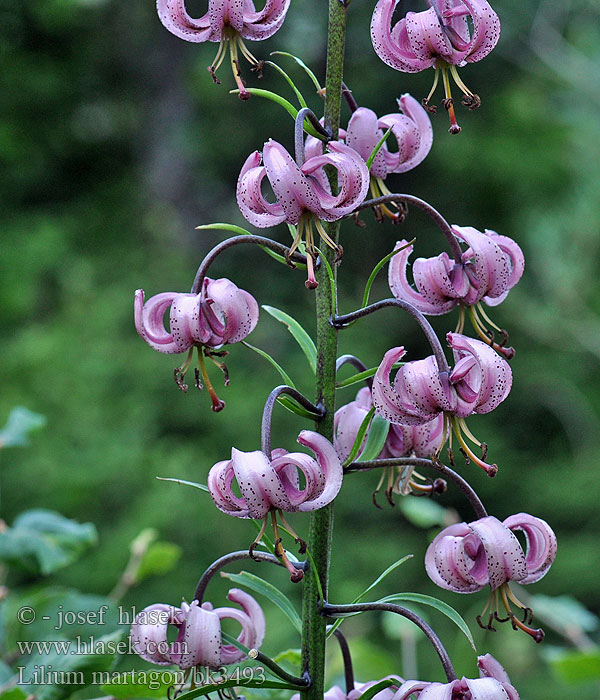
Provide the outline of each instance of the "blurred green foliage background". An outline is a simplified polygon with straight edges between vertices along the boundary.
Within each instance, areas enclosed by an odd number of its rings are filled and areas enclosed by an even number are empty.
[[[227,358],[232,385],[221,391],[228,408],[213,415],[206,394],[178,392],[171,375],[178,358],[153,353],[137,336],[132,321],[133,292],[187,291],[202,256],[225,234],[193,230],[196,225],[224,221],[245,225],[235,203],[235,182],[244,159],[271,137],[292,148],[292,121],[280,107],[255,97],[245,104],[227,93],[234,83],[225,66],[215,87],[206,71],[217,45],[185,44],[161,28],[152,0],[5,0],[0,5],[0,201],[3,214],[0,262],[0,424],[16,404],[45,415],[48,423],[29,449],[1,453],[2,516],[9,524],[25,508],[44,507],[98,527],[99,545],[78,563],[54,575],[50,583],[102,595],[113,589],[129,558],[129,543],[146,527],[184,550],[178,568],[167,576],[150,578],[128,593],[123,604],[175,603],[192,595],[198,575],[215,558],[251,543],[253,526],[218,513],[204,493],[153,478],[160,475],[204,482],[211,464],[228,456],[230,448],[257,449],[263,400],[280,379],[267,363],[240,345]],[[435,118],[432,154],[413,172],[388,178],[390,189],[413,193],[433,203],[452,223],[492,229],[516,239],[526,254],[526,273],[493,318],[512,333],[515,381],[509,399],[490,415],[473,418],[469,427],[486,440],[501,470],[493,482],[471,465],[459,467],[499,519],[521,510],[549,520],[560,538],[557,561],[534,593],[573,596],[598,614],[598,578],[599,314],[600,11],[592,0],[566,2],[498,0],[493,4],[504,25],[499,46],[486,60],[463,69],[461,76],[484,101],[478,112],[457,109],[463,133],[450,137],[443,109]],[[423,553],[436,527],[419,527],[397,507],[377,511],[370,502],[378,475],[354,474],[346,480],[336,508],[331,600],[343,603],[356,595],[387,566],[407,552],[416,555],[381,586],[381,595],[406,590],[434,594],[464,612],[480,649],[501,658],[524,700],[600,697],[595,679],[571,682],[547,663],[558,648],[575,647],[553,629],[551,604],[543,648],[504,625],[493,635],[477,628],[473,619],[485,605],[486,593],[463,597],[438,590],[424,577]],[[379,62],[372,49],[368,29],[374,0],[354,0],[349,8],[346,80],[358,102],[384,115],[395,110],[395,98],[405,91],[419,98],[428,93],[433,73],[401,75]],[[369,271],[400,237],[416,237],[419,255],[437,254],[444,244],[440,234],[415,210],[398,229],[363,215],[366,228],[343,224],[344,261],[339,271],[341,311],[357,309]],[[345,622],[361,681],[411,669],[409,657],[416,646],[419,677],[440,680],[441,668],[423,640],[374,614]],[[263,303],[283,308],[312,329],[314,304],[301,272],[291,272],[256,250],[244,247],[219,258],[212,275],[229,277]],[[259,58],[281,48],[301,57],[324,79],[325,0],[293,0],[284,28],[269,41],[252,47]],[[405,344],[412,360],[425,355],[426,343],[410,320],[390,310],[354,326],[340,337],[340,352],[353,352],[373,367],[390,346]],[[304,359],[283,327],[265,313],[249,341],[273,354],[308,395],[313,389]],[[455,628],[433,611],[424,611],[450,649],[460,674],[475,675],[474,656]],[[270,631],[263,649],[273,655],[300,642],[267,604]],[[303,421],[280,409],[274,422],[274,444],[291,448]],[[322,101],[299,68],[279,57],[318,114]],[[469,506],[452,487],[439,501],[461,518],[470,519]],[[294,99],[283,79],[268,68],[260,85]],[[280,572],[259,571],[299,601],[299,594]],[[332,645],[330,681],[340,679],[340,657]],[[33,584],[27,573],[11,573],[9,587]],[[455,318],[434,318],[438,333],[453,329]],[[211,599],[221,605],[226,583],[214,581]],[[599,637],[592,617],[580,647]],[[382,273],[371,298],[390,294]],[[187,2],[191,15],[200,15],[202,2]],[[283,225],[271,235],[286,242],[289,234]],[[341,404],[355,397],[352,387],[339,395]],[[306,519],[296,516],[293,526],[306,533]]]

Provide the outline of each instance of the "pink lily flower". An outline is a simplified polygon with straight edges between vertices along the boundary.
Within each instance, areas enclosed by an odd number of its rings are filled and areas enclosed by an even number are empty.
[[[199,367],[196,371],[196,385],[201,389],[200,372],[211,397],[213,410],[221,411],[225,404],[216,395],[206,372],[205,357],[212,359],[224,372],[228,383],[227,371],[225,365],[214,360],[214,356],[222,356],[227,353],[216,351],[226,344],[233,344],[245,338],[255,327],[258,321],[259,311],[257,301],[247,292],[240,289],[230,280],[223,278],[215,280],[205,278],[201,294],[192,294],[169,292],[158,294],[145,301],[144,291],[139,289],[135,292],[134,305],[134,318],[137,332],[153,349],[166,354],[180,353],[188,350],[187,359],[181,367],[175,369],[174,376],[179,387],[185,392],[188,388],[183,379],[191,363],[194,348],[198,349]],[[164,328],[163,315],[170,308],[169,331]]]
[[[189,16],[185,7],[185,0],[157,0],[158,16],[163,25],[176,36],[190,42],[201,43],[207,41],[220,43],[216,56],[208,70],[216,83],[220,82],[216,77],[216,72],[226,56],[228,44],[232,71],[242,99],[247,99],[251,96],[246,90],[240,74],[238,51],[250,62],[252,69],[260,74],[262,63],[253,56],[242,39],[259,40],[270,38],[282,25],[292,0],[267,0],[263,9],[257,12],[253,0],[209,0],[207,12],[201,17],[196,19]]]
[[[464,677],[460,680],[456,680],[446,684],[435,682],[431,683],[411,680],[405,682],[394,696],[392,700],[408,700],[413,697],[419,700],[519,700],[519,695],[512,685],[504,684],[493,678],[468,679]]]
[[[306,287],[313,288],[317,287],[313,264],[317,256],[313,240],[313,223],[326,244],[335,249],[340,249],[326,233],[321,221],[335,221],[348,215],[365,199],[369,185],[369,174],[365,163],[355,150],[342,143],[333,141],[327,144],[328,153],[310,157],[300,167],[280,143],[270,140],[264,145],[262,156],[257,150],[248,157],[241,170],[237,186],[237,202],[243,216],[253,225],[262,228],[273,226],[285,222],[297,227],[297,234],[290,250],[290,256],[296,249],[304,236],[306,242],[307,260],[309,271]],[[339,195],[332,196],[325,168],[332,165],[338,173]],[[262,195],[261,184],[266,175],[277,201],[271,204]]]
[[[475,439],[464,422],[464,418],[474,413],[482,414],[492,411],[508,396],[512,383],[512,373],[508,363],[487,344],[456,333],[448,333],[446,337],[454,354],[455,366],[448,376],[441,375],[434,356],[404,364],[397,372],[393,386],[390,382],[390,373],[394,363],[405,355],[404,347],[393,348],[386,353],[375,375],[372,391],[373,403],[378,413],[394,424],[413,426],[423,425],[443,413],[445,422],[442,439],[434,454],[439,454],[448,437],[448,430],[450,425],[464,453],[493,477],[498,467],[486,463],[475,455],[465,441],[465,436],[485,451],[484,445]]]
[[[403,94],[397,101],[400,112],[386,115],[380,118],[371,109],[360,107],[354,111],[349,121],[347,130],[340,130],[340,139],[359,153],[362,159],[366,162],[386,131],[391,127],[392,133],[376,155],[370,168],[370,179],[371,194],[373,198],[392,193],[382,181],[391,173],[400,173],[409,171],[421,163],[430,151],[433,139],[433,132],[429,116],[420,103],[409,94]],[[320,155],[322,151],[322,143],[317,139],[309,135],[306,140],[306,157]],[[384,205],[380,207],[382,213],[394,220],[399,219],[397,214]],[[388,146],[392,135],[397,141],[397,151],[390,151]]]
[[[196,599],[190,604],[183,602],[181,608],[163,604],[155,604],[145,608],[137,614],[130,631],[133,647],[138,655],[148,662],[160,665],[176,665],[181,669],[187,669],[199,665],[215,669],[225,665],[235,663],[246,657],[236,646],[221,644],[221,620],[229,618],[239,623],[242,629],[236,640],[250,648],[259,648],[265,636],[265,619],[261,608],[254,598],[242,590],[233,588],[228,592],[228,599],[240,605],[242,610],[230,607],[214,608],[208,601],[200,605]],[[168,642],[167,631],[170,624],[178,628],[178,634],[175,642]]]
[[[374,11],[371,24],[371,34],[374,50],[384,63],[401,72],[419,72],[427,68],[435,67],[435,77],[433,87],[423,104],[427,105],[437,86],[440,69],[442,73],[445,93],[444,105],[449,112],[451,124],[450,133],[458,133],[460,129],[455,118],[449,78],[449,72],[464,95],[463,104],[473,109],[479,106],[480,98],[468,89],[459,76],[456,67],[481,60],[497,45],[500,32],[500,20],[486,0],[432,0],[429,9],[418,13],[410,12],[392,27],[392,17],[399,0],[379,0]],[[469,29],[468,17],[472,23],[472,33]]]
[[[300,444],[310,448],[315,455],[316,460],[304,453],[290,453],[282,449],[273,450],[271,459],[262,451],[244,452],[232,448],[231,459],[216,463],[209,472],[207,483],[212,499],[219,510],[234,517],[264,519],[262,528],[250,550],[259,542],[266,528],[269,515],[271,516],[277,547],[276,553],[280,556],[290,572],[293,580],[300,580],[303,573],[291,564],[285,554],[277,531],[276,512],[279,511],[282,522],[301,545],[302,552],[304,544],[286,522],[282,512],[308,512],[324,507],[336,497],[341,487],[343,474],[342,464],[334,447],[327,439],[314,431],[300,431],[297,439]],[[303,474],[305,486],[300,488],[299,471]],[[241,495],[237,496],[233,489],[234,478]]]
[[[492,334],[485,324],[486,320],[495,330],[500,330],[488,317],[482,306],[482,302],[489,306],[495,306],[501,303],[521,278],[524,268],[524,258],[522,250],[514,240],[487,229],[482,233],[472,227],[461,227],[453,225],[452,229],[456,237],[468,246],[462,256],[462,265],[458,265],[444,252],[433,258],[417,258],[413,263],[414,288],[407,279],[407,264],[414,247],[405,240],[397,242],[395,249],[401,249],[390,261],[388,277],[390,288],[395,298],[409,302],[426,315],[442,315],[459,305],[461,311],[457,331],[462,332],[466,308],[479,336],[489,344]],[[514,350],[494,343],[494,348],[510,359],[514,354]]]
[[[444,425],[443,415],[439,414],[432,420],[422,425],[412,426],[391,424],[385,444],[377,459],[383,459],[395,457],[421,457],[429,459],[434,455],[442,440]],[[365,386],[357,394],[355,400],[337,410],[334,417],[334,445],[342,461],[347,460],[361,425],[373,404],[370,390]],[[393,467],[385,470],[372,497],[377,506],[376,496],[387,475],[386,498],[393,505],[392,493],[400,493],[406,495],[414,491],[420,493],[431,493],[434,484],[421,483],[412,477],[420,478],[413,470],[400,467]],[[368,428],[361,449],[365,446],[369,432]]]
[[[450,526],[438,534],[426,552],[425,563],[428,576],[440,587],[460,593],[476,592],[489,585],[492,592],[482,615],[490,608],[490,615],[487,628],[492,629],[492,619],[502,621],[498,614],[500,603],[515,629],[520,628],[539,642],[543,639],[543,631],[530,628],[525,624],[531,617],[531,610],[518,601],[507,584],[512,580],[524,585],[536,582],[546,574],[556,556],[557,546],[555,534],[545,521],[527,514],[519,513],[501,521],[491,515],[468,524],[462,523]],[[526,612],[523,622],[516,618],[509,601]],[[526,552],[514,534],[515,529],[523,531],[526,542]],[[482,624],[480,615],[477,621]]]

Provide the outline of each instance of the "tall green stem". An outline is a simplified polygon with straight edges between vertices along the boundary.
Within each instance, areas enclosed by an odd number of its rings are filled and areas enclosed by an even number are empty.
[[[316,426],[317,431],[333,442],[333,418],[335,410],[335,370],[337,351],[337,331],[329,322],[336,310],[331,308],[332,298],[329,278],[325,265],[321,265],[317,273],[316,307],[317,345],[316,404],[322,403],[326,411],[325,417]],[[302,650],[303,664],[308,668],[312,681],[311,687],[302,693],[305,700],[322,700],[324,692],[325,654],[325,619],[320,615],[318,589],[313,575],[307,573],[304,584]],[[326,92],[324,122],[337,139],[340,116],[346,22],[346,6],[341,0],[329,0],[329,20],[327,56]],[[333,523],[333,504],[312,513],[308,544],[324,594],[327,595]],[[339,222],[325,224],[330,237],[337,243],[339,234]],[[322,253],[335,271],[334,251],[324,246]]]

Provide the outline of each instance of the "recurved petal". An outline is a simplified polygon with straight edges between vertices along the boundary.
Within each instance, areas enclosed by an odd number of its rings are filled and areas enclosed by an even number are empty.
[[[487,516],[469,524],[470,528],[480,541],[485,551],[486,558],[487,574],[491,590],[494,590],[504,583],[511,580],[522,581],[527,575],[527,566],[523,551],[517,539],[510,529],[493,516]]]
[[[237,638],[238,642],[252,649],[258,649],[264,640],[265,630],[265,620],[262,609],[255,599],[247,593],[235,588],[230,590],[227,597],[233,602],[237,603],[242,607],[242,611],[228,607],[216,608],[215,612],[220,619],[228,618],[236,620],[241,626],[241,631]],[[245,657],[244,652],[232,645],[223,644],[221,650],[221,663],[227,665],[239,661]]]
[[[463,358],[470,357],[475,358],[477,365],[465,376],[459,379],[467,384],[478,394],[476,400],[460,404],[456,414],[464,418],[472,412],[480,414],[489,412],[498,406],[509,394],[512,384],[512,370],[506,361],[488,345],[478,340],[469,338],[457,333],[448,333],[446,337],[449,344],[453,351],[457,365]],[[450,381],[453,382],[453,372],[450,376]]]
[[[384,357],[374,377],[372,392],[372,400],[377,412],[387,420],[393,423],[406,424],[406,419],[420,419],[412,404],[399,395],[390,382],[390,373],[394,364],[406,354],[405,349],[401,346],[392,349],[385,353]]]
[[[491,654],[487,653],[488,654],[477,656],[477,663],[481,677],[487,677],[494,678],[502,683],[510,683],[510,678],[502,665]]]
[[[434,58],[424,59],[417,56],[410,45],[406,29],[406,23],[405,19],[400,20],[391,31],[391,24],[394,10],[399,0],[378,0],[373,13],[371,24],[371,36],[374,50],[382,61],[393,68],[403,72],[418,72],[432,66],[435,60]]]
[[[233,465],[231,460],[226,460],[216,463],[209,472],[207,480],[207,485],[211,496],[218,509],[225,513],[236,517],[247,518],[251,517],[248,506],[244,498],[237,497],[232,489],[232,483],[235,476],[233,469]]]
[[[470,691],[470,700],[513,700],[515,696],[510,697],[504,686],[498,681],[492,678],[468,679],[463,677],[462,684],[464,689]],[[518,694],[515,699],[518,700]]]
[[[398,151],[394,153],[390,152],[388,147],[383,151],[388,171],[396,173],[405,172],[415,167],[422,162],[431,149],[433,138],[433,132],[430,118],[427,112],[417,100],[407,93],[402,95],[398,100],[399,108],[403,114],[394,114],[386,115],[379,120],[379,126],[386,130],[391,126],[398,145]],[[390,143],[388,138],[386,145]]]
[[[365,162],[367,161],[383,134],[378,127],[378,119],[376,114],[370,108],[359,107],[352,115],[349,121],[346,138],[346,144],[357,152]],[[370,168],[370,172],[373,177],[385,178],[388,173],[384,154],[385,144],[377,154]]]
[[[283,146],[270,138],[263,148],[263,159],[269,180],[278,202],[282,206],[287,223],[297,224],[304,208],[316,213],[320,213],[320,203],[312,183],[301,170],[293,159]]]
[[[500,33],[500,21],[497,15],[486,0],[463,0],[465,6],[469,9],[473,22],[473,32],[468,53],[465,57],[466,62],[475,62],[480,60],[486,56],[496,45],[498,41]]]
[[[454,50],[440,23],[434,8],[430,6],[428,10],[420,12],[408,12],[406,16],[406,29],[411,47],[416,57],[424,61],[428,61],[434,57],[440,56],[447,59],[451,58]]]
[[[481,570],[481,561],[484,553],[479,551],[477,546],[471,547],[469,553],[465,552],[465,538],[471,536],[471,528],[465,523],[459,523],[444,529],[435,538],[426,551],[425,560],[426,571],[431,580],[439,586],[445,589],[460,593],[471,593],[481,590],[487,583],[487,576]],[[482,564],[485,568],[485,559]]]
[[[294,511],[302,504],[313,499],[324,491],[325,483],[325,477],[318,463],[311,457],[303,453],[286,453],[286,455],[272,461],[272,465],[279,477]],[[303,489],[299,488],[298,471],[303,472],[305,484]]]
[[[261,451],[245,452],[232,448],[232,464],[240,491],[246,502],[251,518],[263,518],[272,507],[287,511],[293,509],[291,504],[275,470],[265,454]]]
[[[262,228],[274,226],[286,220],[286,215],[280,203],[269,203],[262,194],[261,183],[267,173],[264,166],[260,166],[261,156],[259,152],[255,151],[246,160],[239,175],[236,191],[237,202],[243,216],[253,225]]]
[[[167,637],[167,627],[180,610],[171,606],[163,604],[155,604],[147,607],[138,613],[131,627],[130,634],[133,648],[138,655],[145,660],[158,665],[169,665],[173,663],[169,654],[169,643]]]
[[[190,668],[199,664],[213,668],[218,668],[221,664],[221,627],[219,617],[212,611],[199,606],[198,601],[194,601],[186,608],[182,606],[185,614],[185,619],[180,628],[176,641],[173,645],[171,657],[176,664],[182,669]]]
[[[176,36],[187,41],[199,43],[209,40],[219,40],[211,38],[212,30],[209,17],[209,12],[197,19],[190,17],[185,8],[185,0],[157,0],[157,9],[159,18],[162,24],[172,33]]]
[[[135,294],[134,307],[134,313],[136,329],[139,335],[154,349],[160,352],[170,354],[182,352],[191,346],[190,338],[183,342],[180,337],[175,338],[173,333],[166,331],[163,321],[163,317],[166,311],[179,296],[186,296],[178,293],[168,292],[157,294],[144,303],[144,290],[137,290]]]
[[[365,198],[368,191],[370,179],[369,172],[363,159],[354,149],[340,142],[333,141],[327,144],[328,153],[314,157],[304,163],[301,171],[307,175],[315,174],[311,179],[313,190],[318,198],[319,210],[311,209],[321,218],[328,221],[336,220],[351,213]],[[330,164],[337,169],[339,192],[336,197],[322,187],[322,180],[316,172]]]
[[[210,24],[213,32],[213,40],[217,37],[221,39],[223,31],[228,25],[240,33],[244,25],[244,4],[245,0],[209,0],[209,5],[208,12]]]
[[[234,283],[224,277],[210,282],[206,290],[207,297],[212,299],[225,319],[225,326],[221,343],[227,343],[232,344],[238,342],[247,336],[255,327],[258,321],[259,315],[258,305],[254,297],[247,292],[238,288]]]
[[[244,16],[244,26],[241,32],[243,38],[254,40],[261,40],[266,39],[273,35],[282,25],[290,5],[291,0],[267,0],[264,7],[261,11],[256,12],[252,4],[247,1]]]
[[[390,261],[388,272],[388,282],[393,295],[398,299],[409,302],[424,314],[433,315],[440,315],[452,309],[457,303],[455,299],[442,300],[437,296],[427,299],[420,291],[416,291],[408,281],[406,272],[409,257],[413,250],[413,245],[407,246],[407,240],[402,240],[396,243],[395,249],[404,248],[395,254]]]
[[[461,227],[453,225],[452,229],[456,236],[467,243],[470,249],[467,254],[471,253],[473,257],[473,272],[475,279],[475,286],[477,290],[477,296],[471,303],[481,300],[485,296],[498,297],[509,289],[508,283],[510,278],[511,272],[508,260],[500,246],[495,243],[493,238],[471,227]]]
[[[461,296],[454,286],[451,275],[453,264],[446,252],[442,252],[439,256],[428,258],[417,258],[413,264],[413,276],[416,288],[429,303],[441,309],[445,309],[449,304],[453,306],[457,305]]]
[[[409,362],[399,369],[395,380],[394,387],[397,392],[411,403],[415,411],[422,418],[419,422],[406,423],[414,425],[421,425],[431,420],[442,411],[454,411],[456,399],[455,394],[451,389],[449,395],[440,378],[440,371],[434,356],[430,356],[425,359]]]
[[[455,688],[459,684],[459,680],[448,684],[436,683],[431,683],[409,680],[402,684],[398,691],[394,696],[393,700],[408,700],[414,693],[418,700],[452,700]]]
[[[527,569],[527,575],[519,582],[525,584],[534,583],[542,578],[547,572],[556,557],[557,549],[557,542],[555,534],[546,521],[524,513],[519,513],[504,520],[503,524],[512,531],[519,530],[524,532],[526,540],[526,552],[525,556]]]
[[[331,502],[337,495],[342,485],[343,469],[340,459],[333,445],[323,436],[313,431],[304,430],[299,433],[297,440],[300,444],[306,446],[314,452],[316,459],[324,477],[325,483],[323,490],[314,498],[305,502],[299,507],[299,511],[307,511],[319,509]]]
[[[485,229],[485,234],[489,236],[502,250],[509,265],[510,271],[510,275],[506,285],[506,292],[496,297],[486,296],[482,299],[487,305],[494,306],[502,302],[508,293],[519,281],[523,273],[525,264],[523,252],[517,243],[509,237],[500,235],[493,231]]]

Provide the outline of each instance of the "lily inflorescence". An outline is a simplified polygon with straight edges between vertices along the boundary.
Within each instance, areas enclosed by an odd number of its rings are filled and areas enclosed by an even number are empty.
[[[283,24],[291,0],[266,0],[261,10],[250,0],[209,0],[207,13],[194,20],[181,0],[158,0],[159,19],[173,34],[187,41],[220,43],[209,69],[213,77],[228,53],[240,98],[260,93],[283,106],[294,118],[293,149],[271,138],[241,164],[235,194],[242,217],[260,229],[280,227],[292,234],[290,245],[222,223],[211,226],[239,234],[213,247],[200,264],[190,293],[164,291],[146,300],[142,289],[135,291],[134,310],[136,331],[153,349],[165,354],[189,353],[174,373],[177,385],[186,392],[185,378],[196,354],[195,386],[207,388],[215,413],[225,408],[207,373],[207,360],[219,367],[229,385],[225,346],[242,343],[268,360],[285,381],[267,396],[261,424],[260,449],[246,451],[232,446],[223,452],[228,456],[203,472],[213,504],[223,514],[255,522],[258,532],[247,549],[220,556],[201,576],[192,599],[178,607],[158,603],[141,610],[131,629],[132,646],[148,662],[188,670],[200,665],[216,668],[245,659],[258,659],[272,674],[271,687],[301,692],[309,700],[358,700],[364,693],[379,700],[519,700],[519,696],[500,663],[488,654],[477,658],[480,678],[457,677],[449,654],[432,627],[415,612],[387,599],[333,606],[327,599],[333,504],[351,473],[382,469],[372,500],[384,486],[387,500],[417,496],[441,497],[449,486],[458,487],[475,512],[475,521],[450,524],[434,538],[425,555],[425,572],[439,587],[455,593],[472,593],[489,586],[490,597],[477,621],[487,631],[503,620],[541,642],[544,632],[531,626],[533,611],[519,600],[510,583],[533,584],[547,573],[556,555],[556,537],[543,519],[522,513],[501,520],[487,512],[473,486],[459,474],[454,448],[492,477],[500,467],[487,461],[487,444],[475,436],[465,419],[490,413],[509,397],[513,379],[507,333],[493,322],[485,308],[500,305],[525,271],[523,251],[514,239],[491,230],[450,224],[435,208],[413,194],[392,192],[391,180],[423,164],[433,146],[430,101],[441,74],[452,133],[459,132],[450,88],[451,76],[464,94],[463,103],[473,110],[481,101],[460,78],[456,68],[483,59],[497,44],[501,25],[487,0],[430,0],[429,8],[392,21],[398,0],[377,0],[370,29],[375,51],[386,64],[407,74],[434,67],[434,87],[422,104],[406,92],[397,100],[398,110],[380,117],[368,106],[359,106],[341,78],[340,36],[330,39],[328,61],[337,61],[337,72],[329,69],[325,91],[310,68],[293,56],[326,99],[325,117],[319,121],[289,75],[279,68],[298,99],[299,109],[275,93],[245,87],[238,59],[243,55],[258,73],[262,65],[249,51],[244,41],[270,38]],[[316,382],[315,403],[295,387],[287,371],[268,352],[244,342],[260,321],[256,298],[229,279],[207,276],[216,258],[239,244],[259,246],[290,268],[300,265],[308,270],[305,286],[317,296],[317,342],[288,314],[269,306],[263,307],[287,326],[307,357]],[[294,583],[304,580],[302,668],[296,677],[259,649],[265,637],[265,617],[255,598],[238,588],[227,595],[241,610],[204,603],[205,588],[218,571],[241,560],[285,567]],[[349,644],[339,629],[340,618],[369,611],[399,614],[421,629],[440,659],[447,683],[406,680],[395,674],[362,683],[354,680]],[[364,226],[358,217],[364,209],[373,209],[378,220],[404,226],[410,206],[425,213],[444,236],[447,249],[433,257],[410,260],[419,243],[407,235],[396,243],[384,225],[373,234],[388,239],[388,253],[368,277],[362,307],[348,314],[338,314],[337,269],[343,260],[339,225],[346,218]],[[404,314],[419,326],[431,351],[407,360],[400,325],[389,323],[386,334],[373,336],[368,347],[378,365],[369,368],[353,354],[336,358],[337,334],[367,316],[387,312]],[[272,447],[272,413],[279,404],[315,425],[299,432],[297,442],[313,454]],[[325,690],[322,670],[327,619],[342,651],[346,686]],[[275,602],[296,623],[292,603],[271,584],[245,571],[228,577]],[[373,279],[386,263],[392,297],[368,304]],[[444,336],[452,358],[426,317],[447,315],[457,309],[458,321]],[[353,400],[336,406],[336,389],[365,381]],[[351,111],[343,129],[330,102],[343,94]],[[300,524],[305,513],[312,514],[308,537],[296,533],[286,518],[291,512]],[[337,13],[346,13],[347,3],[331,0],[332,27],[343,32]],[[223,619],[235,620],[243,629],[235,640],[220,628]],[[300,559],[283,546],[287,536],[298,546]],[[340,379],[343,365],[353,364],[355,377]],[[478,338],[464,334],[467,315]],[[168,641],[169,626],[177,629],[176,641]],[[204,691],[189,683],[195,697]],[[447,445],[450,467],[442,462]],[[204,454],[203,469],[212,461]]]

